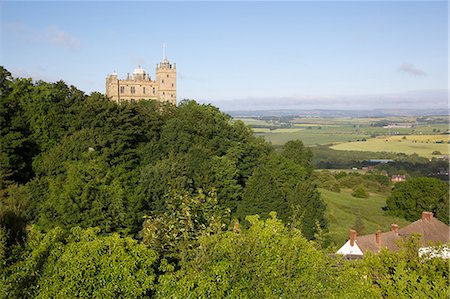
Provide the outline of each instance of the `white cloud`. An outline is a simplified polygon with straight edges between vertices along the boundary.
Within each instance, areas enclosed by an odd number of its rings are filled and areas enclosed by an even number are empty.
[[[45,43],[54,45],[60,47],[70,49],[75,49],[79,48],[80,44],[79,40],[75,37],[67,32],[58,27],[54,25],[49,26],[43,30],[38,30],[21,23],[14,22],[10,22],[5,24],[5,28],[6,32],[12,34],[20,41],[24,43],[32,44]]]
[[[398,69],[398,71],[416,76],[425,76],[426,74],[423,70],[416,68],[413,64],[407,63],[403,63]]]
[[[55,26],[51,26],[46,29],[45,34],[45,39],[50,42],[56,45],[64,47],[70,49],[75,49],[79,47],[79,40],[73,36]]]

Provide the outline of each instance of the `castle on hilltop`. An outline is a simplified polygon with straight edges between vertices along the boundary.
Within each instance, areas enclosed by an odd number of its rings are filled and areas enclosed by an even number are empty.
[[[117,73],[115,72],[107,76],[106,81],[106,96],[118,103],[126,101],[134,102],[142,99],[149,100],[157,100],[163,102],[169,102],[176,106],[176,64],[172,64],[164,57],[162,62],[156,65],[156,77],[153,81],[147,72],[139,66],[139,67],[133,71],[132,77],[128,72],[126,79],[118,79]]]

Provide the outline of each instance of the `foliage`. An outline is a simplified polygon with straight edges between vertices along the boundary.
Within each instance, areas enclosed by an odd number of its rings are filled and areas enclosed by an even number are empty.
[[[313,155],[311,149],[305,147],[301,140],[292,140],[287,142],[283,146],[282,155],[292,160],[296,163],[304,167],[308,172],[310,174],[312,170],[312,163],[311,165]]]
[[[68,234],[59,228],[52,229],[47,234],[42,234],[34,229],[31,231],[20,261],[12,265],[2,273],[3,291],[2,297],[21,298],[77,297],[90,298],[142,298],[150,295],[155,286],[155,280],[154,265],[157,259],[157,254],[153,251],[138,243],[130,238],[122,238],[116,234],[109,236],[98,236],[99,230],[92,228],[84,230],[74,226]]]
[[[449,188],[448,184],[433,178],[415,178],[405,182],[401,182],[395,185],[391,195],[386,202],[386,206],[387,210],[394,214],[411,221],[420,219],[423,211],[429,211],[434,213],[435,217],[447,224],[449,223],[449,212],[448,208],[449,204]]]
[[[288,202],[293,212],[291,219],[293,225],[301,231],[304,237],[310,240],[315,238],[317,234],[327,231],[328,227],[328,223],[325,215],[326,205],[316,188],[315,184],[308,180],[308,181],[299,182],[293,190],[288,196]]]
[[[292,213],[288,197],[297,184],[307,178],[307,171],[304,167],[281,155],[274,153],[262,160],[260,166],[256,168],[253,174],[248,181],[243,191],[242,201],[239,203],[237,215],[243,220],[246,215],[259,214],[263,219],[267,218],[271,211],[275,211],[282,220],[286,221],[291,217]]]
[[[271,213],[271,218],[261,222],[258,216],[250,216],[246,218],[250,225],[249,229],[238,232],[226,232],[199,238],[200,246],[194,250],[194,257],[182,265],[181,269],[177,271],[169,271],[164,275],[160,276],[156,297],[161,298],[173,297],[178,298],[318,298],[339,298],[374,297],[377,293],[373,291],[368,280],[346,264],[342,266],[317,249],[314,244],[305,240],[297,229],[289,229]]]
[[[414,235],[399,244],[400,251],[396,252],[392,252],[384,249],[376,255],[368,254],[360,263],[356,263],[355,267],[358,267],[370,269],[370,277],[375,287],[379,289],[383,298],[447,298],[450,294],[448,261],[440,258],[418,257],[419,237]]]
[[[160,253],[162,257],[173,260],[182,260],[189,251],[198,245],[198,240],[200,236],[214,234],[226,228],[229,217],[229,211],[222,211],[217,204],[217,198],[216,194],[212,192],[205,194],[202,190],[198,190],[198,196],[191,196],[184,194],[178,194],[174,191],[167,199],[167,208],[164,213],[156,216],[147,216],[144,223],[143,236],[143,242],[150,248]]]
[[[369,195],[363,186],[358,186],[353,189],[352,196],[359,198],[368,198],[369,196]]]

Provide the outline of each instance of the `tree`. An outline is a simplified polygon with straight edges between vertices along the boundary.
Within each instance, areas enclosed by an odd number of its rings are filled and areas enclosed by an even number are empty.
[[[445,223],[449,223],[449,212],[448,208],[449,204],[449,188],[448,184],[437,179],[431,178],[425,178],[421,177],[402,182],[395,185],[391,195],[388,198],[386,202],[387,208],[390,212],[406,219],[410,221],[414,221],[421,218],[422,211],[429,211],[434,213],[434,216]]]
[[[307,170],[309,174],[312,172],[312,160],[313,156],[312,152],[309,148],[305,147],[302,141],[298,140],[290,140],[283,145],[282,155],[292,160],[296,163],[302,166]]]
[[[369,196],[369,195],[366,190],[362,185],[361,185],[354,187],[352,192],[352,196],[359,198],[368,198]]]
[[[316,235],[320,231],[327,230],[328,224],[325,214],[326,210],[326,205],[316,188],[315,184],[309,180],[299,182],[297,185],[289,195],[288,200],[289,205],[293,211],[293,214],[291,219],[293,223],[302,233],[304,237],[310,240],[314,239]]]
[[[255,169],[253,174],[249,179],[243,191],[242,200],[238,205],[237,215],[243,220],[247,215],[258,214],[264,219],[268,217],[270,211],[276,211],[279,218],[287,222],[292,213],[288,201],[288,196],[299,182],[305,180],[307,176],[307,172],[305,168],[278,154],[272,153],[261,160],[261,165]]]
[[[377,292],[363,275],[367,274],[353,269],[344,261],[333,259],[316,248],[313,243],[306,240],[297,229],[290,229],[284,225],[282,221],[276,218],[275,213],[271,213],[271,217],[263,221],[257,216],[248,216],[247,220],[250,224],[249,229],[242,229],[238,231],[228,231],[213,235],[204,235],[199,238],[200,246],[193,249],[192,258],[183,262],[179,270],[172,267],[165,267],[166,273],[160,276],[156,294],[156,298],[166,298],[170,297],[183,298],[299,298],[367,298],[377,297]]]
[[[155,287],[155,276],[154,268],[158,257],[156,253],[130,238],[122,238],[117,234],[106,236],[98,236],[99,229],[91,228],[85,230],[75,227],[68,233],[57,227],[44,235],[33,228],[26,243],[26,249],[23,253],[20,260],[6,269],[3,273],[0,296],[14,298],[59,298],[63,297],[102,298],[142,298],[150,296]]]

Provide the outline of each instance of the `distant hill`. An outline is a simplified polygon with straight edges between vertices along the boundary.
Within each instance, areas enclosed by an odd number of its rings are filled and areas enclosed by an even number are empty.
[[[287,117],[285,116],[299,117],[371,117],[406,116],[443,115],[448,115],[448,109],[444,108],[439,109],[386,109],[364,110],[327,110],[323,109],[307,110],[290,109],[270,110],[246,110],[224,111],[233,117]]]

